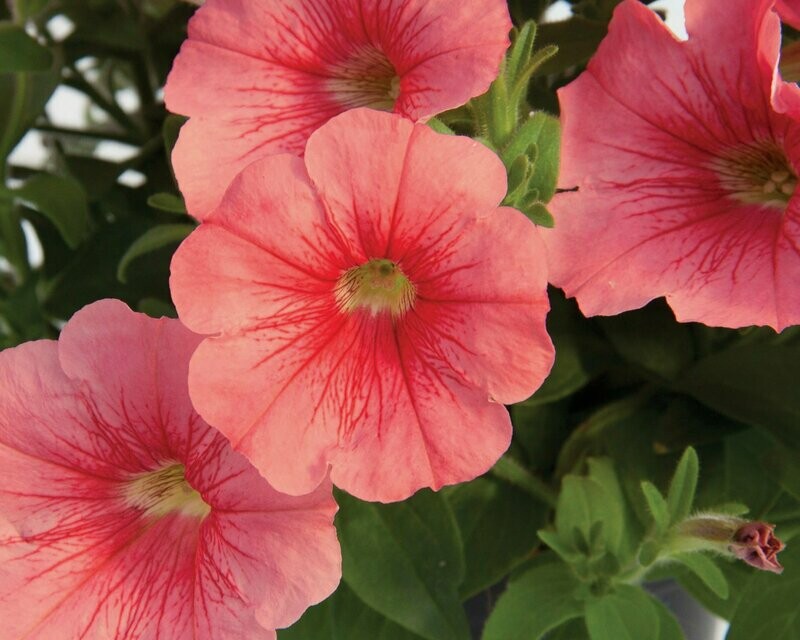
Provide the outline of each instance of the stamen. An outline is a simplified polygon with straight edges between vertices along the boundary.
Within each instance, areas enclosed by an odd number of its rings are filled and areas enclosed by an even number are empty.
[[[389,111],[393,109],[400,92],[400,80],[394,67],[383,53],[371,46],[358,51],[349,59],[334,66],[330,72],[332,77],[326,83],[327,89],[332,92],[340,103],[346,108],[365,107]]]
[[[761,144],[749,145],[735,149],[716,161],[713,166],[722,187],[732,198],[748,204],[758,204],[770,206],[784,210],[797,185],[798,179],[783,150],[770,141]]]
[[[203,518],[210,513],[211,508],[203,499],[199,492],[190,486],[185,477],[185,466],[178,463],[168,463],[160,469],[149,473],[140,474],[128,482],[125,488],[125,497],[131,506],[142,509],[149,516],[159,518],[176,511],[188,516]]]
[[[340,309],[348,313],[360,309],[367,309],[374,316],[387,311],[395,318],[399,318],[412,308],[416,297],[416,290],[412,282],[407,278],[398,265],[387,259],[372,259],[363,265],[351,268],[344,272],[337,282],[335,296]]]

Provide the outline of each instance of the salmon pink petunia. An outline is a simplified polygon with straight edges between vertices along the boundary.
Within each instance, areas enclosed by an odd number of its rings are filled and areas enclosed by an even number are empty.
[[[100,301],[79,312],[66,326],[59,341],[32,342],[0,353],[0,616],[3,639],[168,640],[275,640],[275,628],[293,623],[306,607],[330,595],[340,578],[340,554],[332,520],[336,509],[328,482],[304,498],[278,494],[241,455],[233,451],[223,436],[203,422],[191,407],[187,387],[189,357],[200,339],[174,320],[154,320],[133,312],[117,301]]]
[[[544,323],[548,307],[543,249],[536,227],[517,210],[497,207],[507,190],[504,166],[490,150],[468,138],[443,135],[398,116],[360,108],[334,118],[310,137],[304,160],[287,155],[271,156],[248,167],[233,183],[219,208],[179,248],[173,260],[171,286],[181,319],[193,330],[212,335],[201,344],[190,363],[190,392],[197,410],[212,424],[218,426],[276,487],[293,494],[308,491],[324,478],[330,465],[333,482],[363,499],[386,501],[403,499],[421,487],[438,487],[473,478],[489,469],[510,443],[511,425],[504,404],[523,400],[540,385],[552,365],[553,351]]]
[[[546,238],[551,281],[576,298],[587,315],[610,315],[639,307],[656,297],[665,296],[679,320],[729,327],[768,325],[778,329],[800,322],[800,193],[796,189],[800,167],[800,123],[786,114],[800,113],[798,92],[781,92],[781,114],[772,100],[780,42],[780,25],[771,0],[730,0],[722,10],[717,2],[688,0],[685,7],[689,41],[677,41],[655,14],[635,0],[626,0],[617,7],[608,36],[583,75],[560,92],[564,129],[561,186],[578,190],[560,194],[551,202],[557,228]]]
[[[363,106],[395,112],[418,121],[462,104],[485,91],[497,74],[508,40],[511,24],[505,0],[234,0],[208,0],[189,23],[189,36],[175,62],[164,91],[169,110],[189,116],[173,155],[174,168],[190,213],[203,220],[219,202],[229,183],[247,164],[272,153],[286,152],[301,155],[310,134],[333,116],[351,108]]]

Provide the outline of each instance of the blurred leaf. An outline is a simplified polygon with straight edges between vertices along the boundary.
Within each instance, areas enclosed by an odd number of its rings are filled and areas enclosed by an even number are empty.
[[[597,320],[616,350],[623,358],[667,379],[673,379],[694,360],[694,350],[691,333],[687,325],[679,323],[674,319],[674,315],[663,300],[658,300],[641,309],[624,313],[611,317],[602,317]]]
[[[52,55],[48,49],[40,45],[37,41],[27,34],[23,28],[12,23],[6,22],[0,22],[0,73],[11,72],[34,72],[45,71],[49,69],[53,60]]]
[[[184,202],[180,197],[170,193],[156,193],[148,198],[148,205],[156,209],[170,213],[187,215],[186,208]]]
[[[16,10],[19,16],[22,21],[35,17],[44,10],[51,0],[12,0]]]
[[[105,52],[110,49],[116,52],[137,52],[143,48],[147,40],[140,31],[138,21],[132,19],[119,3],[112,2],[93,7],[84,2],[66,4],[62,12],[77,26],[64,42],[68,57],[73,60],[90,52]]]
[[[546,637],[546,640],[590,640],[584,619],[582,618],[574,618],[563,624],[557,628],[549,632]]]
[[[0,254],[7,259],[21,277],[28,272],[30,268],[28,259],[27,244],[21,224],[21,218],[10,195],[0,187]]]
[[[541,73],[545,74],[560,73],[572,67],[585,64],[595,51],[607,32],[607,23],[603,21],[589,20],[575,15],[569,20],[539,25],[539,45],[554,44],[558,46],[558,53],[542,66]]]
[[[666,500],[656,486],[648,481],[642,481],[641,487],[654,521],[657,533],[662,536],[669,527],[670,521],[669,512]]]
[[[464,578],[465,572],[462,544],[454,515],[443,497],[426,489],[404,502],[385,505],[362,502],[343,493],[337,493],[340,506],[337,522],[343,557],[343,580],[368,605],[391,620],[429,640],[468,640],[469,632],[466,617],[457,591]]]
[[[686,567],[693,573],[717,596],[723,599],[727,599],[730,591],[727,579],[715,562],[709,557],[701,553],[689,553],[685,554],[678,554],[671,557],[673,559]]]
[[[510,408],[514,427],[513,440],[524,452],[528,468],[543,472],[550,473],[555,459],[561,446],[570,433],[569,401],[563,401],[545,404],[531,404],[527,403],[514,405]]]
[[[568,396],[581,388],[608,366],[610,350],[594,330],[592,325],[582,316],[574,300],[567,300],[561,291],[551,288],[549,294],[551,309],[547,317],[547,328],[555,347],[556,353],[554,366],[544,383],[524,404],[535,405],[552,402]]]
[[[586,624],[591,640],[665,640],[671,636],[660,634],[660,615],[652,600],[641,588],[628,585],[621,585],[614,591],[600,598],[589,600],[586,605]]]
[[[583,606],[576,596],[581,584],[566,564],[551,559],[538,561],[532,568],[511,580],[506,591],[500,597],[486,624],[482,640],[537,640],[550,630],[573,618],[581,617]]]
[[[123,284],[117,278],[117,269],[121,258],[135,240],[148,229],[147,222],[139,219],[129,219],[101,227],[94,235],[91,241],[85,243],[69,257],[68,262],[46,286],[44,292],[45,307],[50,315],[62,319],[67,319],[83,306],[99,299],[110,297],[121,299],[134,308],[140,299],[150,297],[169,300],[168,277],[171,252],[170,247],[150,254],[147,260],[140,260],[137,269],[129,273],[129,283]]]
[[[798,460],[800,456],[797,451],[777,447],[767,452],[764,459],[765,464],[769,466],[773,475],[778,481],[785,491],[792,495],[796,500],[800,501],[800,465],[798,465]]]
[[[667,502],[670,519],[672,524],[682,521],[690,514],[693,505],[699,474],[699,462],[697,454],[694,449],[689,447],[681,458],[669,487]]]
[[[154,318],[166,317],[177,318],[177,313],[173,305],[164,301],[154,298],[145,298],[141,300],[137,306],[137,310]]]
[[[780,576],[765,572],[757,572],[751,569],[749,578],[743,587],[731,620],[731,627],[726,638],[730,640],[786,640],[800,638],[800,610],[798,610],[798,593],[800,593],[800,545],[791,545],[779,556],[785,568],[784,574]]]
[[[650,596],[650,602],[657,614],[659,623],[658,636],[658,640],[685,640],[683,630],[673,614],[659,601]]]
[[[487,477],[454,487],[446,494],[460,527],[466,562],[466,575],[460,590],[462,598],[467,598],[493,585],[527,558],[538,542],[537,530],[545,524],[546,507],[534,500],[526,493],[512,486]]]
[[[352,592],[343,582],[334,594],[322,603],[309,609],[300,620],[289,628],[278,631],[278,640],[421,640],[420,636],[412,633],[395,624],[371,609]]]
[[[77,246],[88,236],[90,229],[90,218],[86,193],[78,182],[70,178],[49,174],[41,173],[33,176],[14,192],[17,198],[46,216],[57,228],[67,245],[73,248]]]
[[[183,116],[172,114],[168,114],[163,123],[162,131],[167,159],[170,159],[170,167],[171,165],[171,155],[178,138],[180,130],[183,124],[189,119]]]
[[[117,272],[118,279],[124,283],[128,281],[128,269],[131,263],[137,259],[147,254],[170,246],[177,245],[181,242],[195,229],[195,225],[189,224],[165,224],[150,228],[131,245],[120,260]]]
[[[15,288],[7,298],[0,298],[0,316],[12,331],[11,342],[8,346],[26,341],[52,337],[50,327],[43,315],[36,293],[36,277],[31,277],[22,285]]]
[[[5,159],[34,121],[42,112],[47,101],[59,82],[59,70],[49,71],[37,73],[6,73],[0,74],[0,143],[0,161]]]
[[[745,424],[732,420],[709,408],[691,397],[684,395],[675,395],[660,414],[653,426],[655,445],[659,452],[681,453],[689,446],[693,446],[722,443],[723,439],[747,428]]]
[[[796,449],[800,449],[800,395],[797,391],[797,382],[800,378],[800,347],[793,345],[763,344],[756,343],[737,346],[714,354],[700,361],[686,373],[679,382],[680,388],[708,406],[731,418],[766,429],[782,442]]]
[[[94,202],[106,195],[116,184],[117,179],[124,169],[119,163],[107,161],[92,157],[72,155],[64,155],[63,158],[70,174],[83,185],[90,202]]]

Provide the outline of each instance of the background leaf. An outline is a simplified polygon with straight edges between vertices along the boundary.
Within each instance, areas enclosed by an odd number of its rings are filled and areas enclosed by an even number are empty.
[[[41,173],[33,176],[14,192],[16,197],[44,215],[56,226],[67,245],[73,248],[82,242],[89,234],[90,220],[87,195],[79,183],[73,179],[49,174]]]
[[[542,637],[546,632],[583,613],[583,606],[576,596],[580,583],[566,564],[551,559],[539,561],[535,566],[513,579],[499,600],[487,623],[482,640],[536,640]]]
[[[384,616],[428,640],[469,640],[469,630],[458,592],[465,573],[462,544],[455,518],[445,499],[439,494],[424,490],[404,502],[385,505],[362,502],[343,493],[338,494],[340,510],[336,521],[343,552],[343,579],[359,598]]]
[[[53,57],[49,50],[41,45],[25,32],[23,28],[12,23],[0,22],[0,73],[11,72],[45,71],[49,69],[53,61]]]

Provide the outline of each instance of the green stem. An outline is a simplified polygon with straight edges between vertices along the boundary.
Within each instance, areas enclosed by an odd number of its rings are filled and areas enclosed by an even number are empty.
[[[145,137],[145,134],[136,122],[115,103],[107,99],[75,69],[71,69],[72,73],[70,77],[65,80],[64,84],[82,92],[109,115],[113,118],[125,129],[139,140]]]
[[[505,456],[499,460],[492,469],[493,475],[522,489],[547,505],[552,507],[556,506],[558,495],[555,489],[538,477],[533,474],[521,464],[509,456]]]
[[[68,128],[47,124],[35,124],[32,128],[42,132],[63,135],[67,135],[100,140],[110,140],[132,145],[139,145],[141,140],[125,134],[106,131],[89,130]]]

